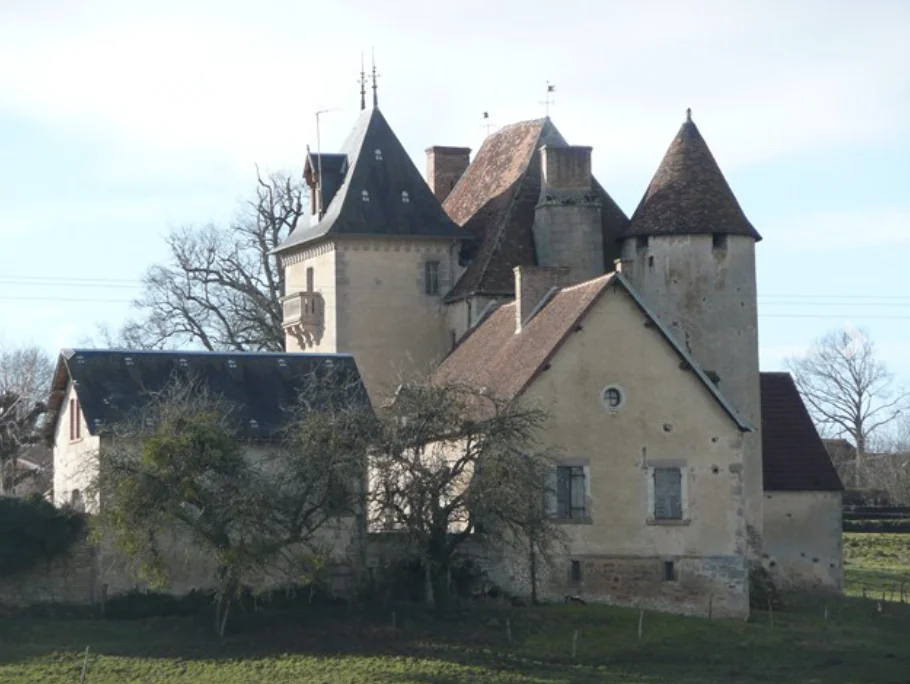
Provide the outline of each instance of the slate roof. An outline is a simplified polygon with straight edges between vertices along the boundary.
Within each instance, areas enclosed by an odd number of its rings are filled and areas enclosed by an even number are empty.
[[[532,229],[535,207],[539,199],[541,181],[539,148],[544,145],[564,146],[568,144],[549,118],[521,122],[504,127],[486,139],[471,164],[442,205],[455,222],[477,239],[477,244],[466,244],[462,253],[471,261],[466,270],[445,299],[449,302],[476,295],[514,296],[514,266],[537,264]],[[628,222],[627,217],[595,179],[594,186],[602,202],[602,220],[606,268],[611,269],[615,255],[615,242],[618,234]]]
[[[762,425],[762,442],[764,491],[843,491],[843,486],[790,374],[785,372],[765,372],[760,374]]]
[[[130,413],[146,405],[152,392],[163,389],[175,376],[202,380],[212,390],[234,406],[244,435],[251,438],[267,439],[276,436],[289,416],[288,408],[294,405],[300,394],[315,377],[329,377],[345,394],[333,394],[333,399],[340,398],[354,408],[368,408],[370,404],[353,357],[345,354],[259,353],[76,349],[70,358],[59,356],[52,387],[45,431],[45,439],[52,442],[70,379],[74,382],[81,409],[91,434],[95,435],[106,426],[128,418]]]
[[[762,238],[746,217],[696,125],[688,116],[672,142],[626,229],[622,233],[622,237],[658,235],[687,235],[721,233],[750,236],[757,241]]]
[[[516,335],[515,303],[501,305],[468,333],[437,369],[434,377],[439,382],[452,382],[477,387],[487,387],[498,398],[509,399],[519,396],[548,365],[550,361],[592,307],[611,286],[622,289],[629,294],[683,361],[696,375],[711,395],[742,431],[751,431],[753,427],[740,417],[698,365],[654,314],[621,274],[611,273],[576,285],[559,289]]]
[[[325,214],[317,224],[311,225],[309,216],[301,217],[293,232],[275,251],[279,253],[311,241],[330,236],[393,236],[420,238],[441,238],[464,239],[465,235],[447,215],[378,108],[362,110],[340,153],[347,159],[347,168],[339,187],[329,202],[328,185],[324,186]],[[402,192],[408,192],[408,202],[403,201]],[[369,201],[364,201],[363,190],[368,193]]]

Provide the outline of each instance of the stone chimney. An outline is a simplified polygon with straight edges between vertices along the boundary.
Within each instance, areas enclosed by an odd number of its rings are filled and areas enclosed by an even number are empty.
[[[543,146],[540,150],[541,174],[541,191],[534,218],[533,231],[538,265],[552,267],[568,267],[570,282],[579,282],[601,275],[605,272],[601,201],[595,189],[591,169],[591,147],[573,146]]]
[[[515,277],[516,333],[521,331],[522,327],[528,320],[540,303],[553,287],[561,287],[567,284],[569,276],[569,268],[559,267],[518,266],[514,268]]]
[[[432,191],[440,202],[444,201],[470,164],[470,148],[456,147],[433,146],[426,150],[427,158],[427,181]]]

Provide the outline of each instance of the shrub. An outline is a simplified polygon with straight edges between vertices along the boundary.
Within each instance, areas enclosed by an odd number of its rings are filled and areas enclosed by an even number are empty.
[[[66,554],[74,544],[84,538],[87,528],[85,515],[68,508],[59,509],[36,494],[24,499],[0,497],[0,577],[28,572],[41,561],[47,562]]]
[[[910,534],[910,519],[898,520],[879,519],[863,520],[845,520],[843,522],[843,532],[870,533],[901,533]]]

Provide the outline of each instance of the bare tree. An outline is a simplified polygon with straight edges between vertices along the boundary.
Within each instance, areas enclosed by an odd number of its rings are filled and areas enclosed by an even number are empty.
[[[455,555],[470,538],[515,544],[528,549],[532,575],[536,575],[536,552],[547,549],[547,541],[558,535],[557,527],[544,512],[551,460],[545,450],[539,449],[536,438],[545,416],[542,412],[498,399],[484,391],[463,386],[417,383],[401,387],[389,411],[382,416],[382,430],[370,459],[369,480],[369,507],[373,528],[398,530],[404,533],[427,570],[430,596],[437,613],[445,612],[449,596],[449,575]]]
[[[152,266],[143,277],[143,295],[133,303],[142,315],[125,325],[115,337],[102,330],[104,341],[110,345],[128,348],[165,348],[195,344],[209,350],[261,351],[282,351],[284,347],[281,299],[284,294],[284,274],[277,256],[271,253],[290,233],[304,212],[306,202],[302,178],[281,173],[263,177],[257,170],[257,185],[254,198],[244,203],[235,219],[226,227],[180,228],[167,237],[170,254],[170,263]]]
[[[162,552],[164,541],[174,532],[213,563],[216,607],[215,628],[223,636],[230,606],[244,583],[268,573],[281,573],[294,580],[321,563],[330,553],[319,532],[328,522],[355,514],[351,486],[364,480],[364,438],[368,435],[373,413],[363,407],[367,402],[347,401],[344,388],[326,378],[314,378],[310,386],[325,382],[323,396],[332,393],[336,401],[315,411],[304,396],[285,433],[255,442],[243,432],[237,409],[212,392],[200,380],[175,377],[163,391],[154,394],[143,409],[108,430],[99,457],[99,472],[88,494],[103,503],[97,520],[119,548],[131,558],[145,579],[161,587],[167,584],[170,566]]]
[[[48,353],[36,346],[0,347],[0,493],[7,494],[12,490],[17,459],[25,447],[40,441],[39,429],[47,407],[45,402],[49,392],[54,368],[53,361]]]
[[[872,441],[881,429],[892,424],[907,408],[908,392],[898,388],[885,364],[876,358],[874,344],[865,332],[837,330],[829,333],[817,340],[813,349],[803,357],[788,359],[788,366],[803,397],[820,431],[829,436],[846,436],[852,440],[857,450],[856,477],[861,480],[865,457]]]

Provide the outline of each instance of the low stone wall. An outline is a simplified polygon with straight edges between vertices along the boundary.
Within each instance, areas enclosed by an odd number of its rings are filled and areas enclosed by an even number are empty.
[[[97,577],[96,550],[92,545],[86,542],[79,542],[65,555],[48,562],[40,562],[29,572],[0,578],[0,607],[24,607],[38,604],[55,603],[81,605],[91,605],[96,598]]]

